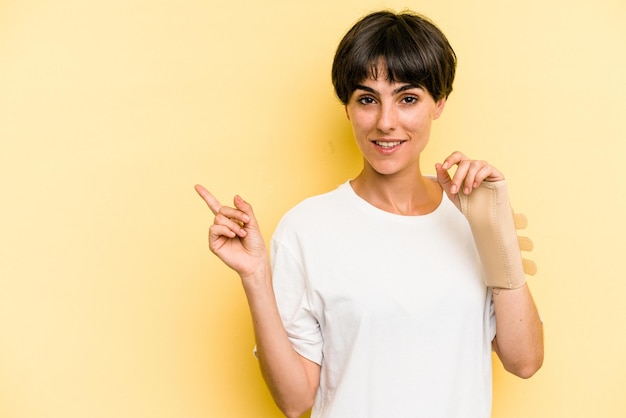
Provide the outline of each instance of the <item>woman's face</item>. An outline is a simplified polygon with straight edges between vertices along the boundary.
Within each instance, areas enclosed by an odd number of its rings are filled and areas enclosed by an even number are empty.
[[[357,144],[364,158],[366,166],[383,175],[391,175],[412,170],[419,169],[419,156],[429,140],[432,121],[439,117],[445,105],[445,98],[436,103],[428,91],[418,86],[400,82],[390,83],[384,75],[379,73],[378,79],[367,78],[353,93],[346,107],[347,116],[350,121]]]

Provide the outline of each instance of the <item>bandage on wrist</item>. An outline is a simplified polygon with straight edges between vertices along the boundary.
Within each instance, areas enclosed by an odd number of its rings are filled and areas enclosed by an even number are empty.
[[[529,251],[533,249],[532,241],[526,237],[518,237],[516,230],[525,228],[527,223],[525,217],[520,214],[514,214],[510,205],[506,180],[492,182],[483,182],[468,195],[459,192],[461,210],[468,220],[482,265],[486,284],[490,287],[508,289],[517,289],[525,284],[525,274],[533,275],[537,272],[534,262],[522,258],[520,250]]]

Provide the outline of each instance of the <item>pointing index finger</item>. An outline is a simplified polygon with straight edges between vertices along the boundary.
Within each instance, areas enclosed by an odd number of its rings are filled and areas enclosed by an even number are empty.
[[[201,198],[205,201],[207,205],[213,213],[215,215],[217,215],[222,205],[220,203],[207,189],[202,186],[198,184],[194,188]]]

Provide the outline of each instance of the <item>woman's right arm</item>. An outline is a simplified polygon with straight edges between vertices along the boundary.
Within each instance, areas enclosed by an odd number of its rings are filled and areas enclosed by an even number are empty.
[[[319,384],[321,366],[297,354],[288,337],[280,317],[272,285],[271,269],[265,244],[251,206],[239,196],[234,197],[234,207],[222,206],[217,199],[202,186],[198,185],[194,187],[216,217],[209,230],[209,249],[227,265],[239,274],[248,302],[251,314],[257,347],[257,354],[263,376],[277,405],[286,416],[295,418],[305,413],[313,404]]]

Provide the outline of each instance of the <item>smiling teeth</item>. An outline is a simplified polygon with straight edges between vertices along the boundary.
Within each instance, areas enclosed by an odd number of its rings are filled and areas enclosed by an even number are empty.
[[[385,142],[375,141],[375,144],[384,148],[391,148],[401,144],[402,142],[403,141]]]

